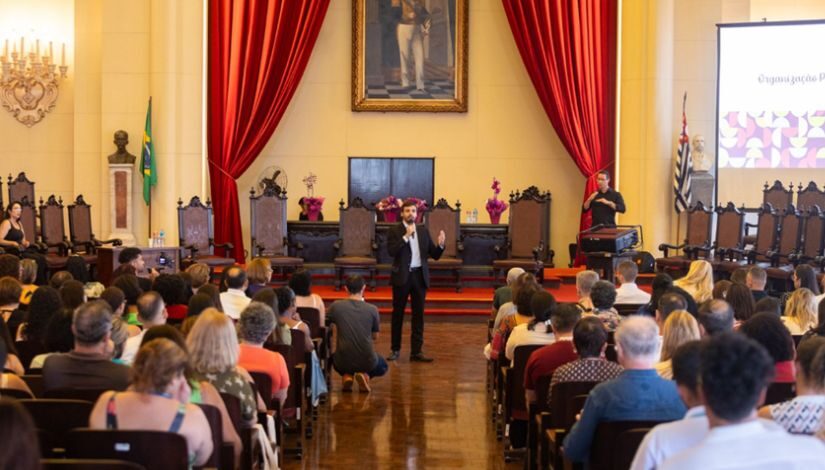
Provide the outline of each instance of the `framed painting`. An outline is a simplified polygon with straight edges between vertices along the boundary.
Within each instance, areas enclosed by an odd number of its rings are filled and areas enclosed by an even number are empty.
[[[352,111],[449,112],[467,112],[468,41],[468,0],[353,0],[352,39]]]

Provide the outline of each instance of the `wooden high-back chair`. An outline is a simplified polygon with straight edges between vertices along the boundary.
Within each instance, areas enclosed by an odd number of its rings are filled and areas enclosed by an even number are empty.
[[[182,265],[184,269],[193,263],[200,262],[207,264],[210,268],[230,266],[235,263],[234,259],[216,255],[214,251],[215,247],[231,250],[234,246],[230,243],[214,243],[213,223],[211,201],[207,200],[205,206],[198,196],[193,196],[185,207],[182,200],[178,199],[178,214],[179,246],[181,250]]]
[[[122,242],[120,239],[98,240],[95,236],[92,229],[91,206],[85,202],[82,194],[78,195],[73,203],[67,206],[69,223],[70,243],[73,252],[94,258],[94,263],[96,263],[96,253],[97,249],[105,244],[111,244],[114,246],[121,246]]]
[[[376,286],[377,261],[375,253],[377,249],[375,238],[376,217],[374,211],[366,206],[361,198],[357,197],[345,208],[343,199],[339,203],[339,239],[335,244],[338,254],[334,261],[336,277],[335,282],[335,289],[340,291],[345,271],[350,270],[366,270],[369,274],[369,286],[372,291]]]
[[[26,236],[30,242],[36,242],[38,238],[37,215],[35,193],[35,183],[29,180],[24,172],[20,172],[15,179],[9,173],[8,180],[8,188],[9,204],[16,201],[21,203],[22,210],[20,222]]]
[[[287,223],[287,199],[284,193],[276,193],[274,186],[267,186],[262,193],[256,195],[254,188],[250,190],[250,215],[251,247],[252,257],[264,257],[269,259],[273,268],[283,274],[288,271],[293,271],[303,267],[303,258],[293,257],[288,256]]]
[[[759,263],[767,265],[770,260],[769,253],[775,250],[778,237],[779,225],[779,216],[777,212],[770,203],[764,203],[760,209],[757,221],[757,230],[756,239],[752,248],[744,252],[749,264],[754,264]]]
[[[779,180],[775,180],[773,184],[769,186],[768,182],[765,183],[763,190],[763,205],[767,203],[768,204],[775,208],[783,208],[793,203],[793,185],[791,182],[787,190]]]
[[[784,208],[779,216],[779,235],[775,251],[769,252],[769,256],[772,266],[776,267],[784,260],[788,263],[791,256],[797,253],[800,249],[800,245],[802,238],[802,234],[803,220],[799,211],[791,204]]]
[[[808,210],[815,205],[821,209],[825,208],[825,190],[820,190],[815,182],[811,181],[804,189],[801,182],[798,187],[797,198],[797,207],[799,211],[803,212]]]
[[[530,186],[521,193],[511,193],[510,202],[510,212],[508,226],[508,238],[505,246],[496,246],[496,251],[504,254],[505,258],[494,260],[493,265],[494,283],[498,280],[499,275],[502,271],[506,273],[511,268],[518,267],[535,274],[537,279],[542,283],[544,267],[553,267],[553,250],[549,249],[550,211],[551,195],[549,191],[541,192],[534,186]]]
[[[68,239],[65,234],[64,221],[64,208],[61,197],[56,199],[54,195],[50,195],[47,199],[45,203],[41,200],[39,208],[40,226],[40,238],[47,248],[46,259],[48,268],[51,273],[65,268],[67,263],[70,248]]]
[[[687,270],[691,262],[699,257],[700,252],[707,254],[711,246],[711,233],[715,212],[705,206],[700,200],[687,210],[687,231],[685,240],[681,245],[660,244],[658,248],[664,253],[664,257],[656,260],[656,265],[659,271],[681,273]],[[671,255],[671,251],[682,250],[682,254]]]
[[[744,227],[745,221],[743,212],[735,207],[731,201],[725,207],[719,206],[715,209],[717,216],[717,223],[715,240],[711,249],[701,248],[696,249],[696,253],[714,254],[712,263],[714,271],[723,271],[734,270],[742,265]]]
[[[825,236],[822,235],[825,233],[825,217],[819,205],[813,205],[806,210],[803,217],[804,221],[803,240],[799,253],[790,260],[796,265],[802,263],[815,261],[817,258],[821,258],[825,247]]]
[[[430,259],[428,263],[430,270],[452,271],[454,280],[451,286],[455,288],[457,292],[461,292],[462,285],[461,280],[461,273],[463,261],[458,255],[463,249],[460,221],[460,202],[456,202],[454,210],[445,199],[441,198],[428,213],[426,221],[431,240],[436,241],[440,231],[444,230],[446,237],[444,251],[439,260]]]

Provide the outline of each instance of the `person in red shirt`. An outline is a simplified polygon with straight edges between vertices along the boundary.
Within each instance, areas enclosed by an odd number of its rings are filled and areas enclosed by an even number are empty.
[[[176,324],[182,323],[187,316],[188,302],[185,298],[185,293],[186,285],[183,279],[177,274],[160,274],[153,282],[152,289],[160,294],[166,307],[169,323]]]
[[[527,403],[536,403],[536,384],[541,376],[552,376],[557,368],[578,358],[573,345],[573,329],[581,317],[581,311],[576,304],[564,303],[558,305],[551,314],[550,321],[555,338],[554,342],[533,352],[527,362],[524,375],[524,384]]]
[[[272,332],[276,324],[275,315],[272,309],[266,304],[252,301],[241,313],[238,328],[241,341],[239,347],[240,351],[238,365],[250,372],[259,372],[268,374],[272,381],[271,396],[279,400],[281,404],[285,402],[290,381],[286,363],[282,355],[276,352],[265,349],[263,344]]]

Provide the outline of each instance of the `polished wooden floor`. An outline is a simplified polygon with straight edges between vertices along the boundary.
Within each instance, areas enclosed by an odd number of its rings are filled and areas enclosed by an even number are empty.
[[[478,319],[468,321],[428,320],[425,327],[425,352],[436,359],[432,364],[409,363],[409,322],[405,323],[405,332],[401,361],[391,364],[387,375],[372,381],[372,394],[342,393],[340,376],[334,373],[329,402],[322,407],[315,425],[315,436],[305,441],[306,449],[302,462],[288,456],[283,467],[287,469],[307,468],[406,469],[424,469],[465,468],[480,469],[521,468],[521,462],[504,465],[501,444],[496,441],[494,428],[489,417],[489,403],[485,386],[485,361],[481,352],[486,339],[486,323]],[[379,353],[385,355],[389,352],[390,324],[385,319],[377,346]]]

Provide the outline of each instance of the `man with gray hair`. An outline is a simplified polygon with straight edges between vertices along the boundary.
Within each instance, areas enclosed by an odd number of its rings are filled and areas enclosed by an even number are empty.
[[[564,455],[573,462],[584,462],[588,460],[593,439],[598,423],[605,421],[674,421],[683,417],[686,410],[673,381],[662,379],[653,367],[658,360],[659,349],[658,345],[659,329],[653,318],[642,316],[630,316],[623,321],[615,332],[618,363],[625,369],[618,378],[597,385],[589,395],[580,416],[580,420],[574,425],[564,442]]]
[[[112,314],[110,306],[105,301],[93,301],[82,304],[74,312],[71,329],[74,336],[74,349],[68,353],[54,354],[46,359],[43,368],[44,390],[76,389],[125,390],[129,383],[129,367],[112,362],[113,344],[110,338],[112,323]]]
[[[576,291],[579,299],[578,304],[586,314],[593,311],[593,304],[590,296],[592,288],[599,279],[599,274],[592,270],[585,270],[577,272],[576,276]]]
[[[166,323],[168,316],[166,306],[160,293],[153,291],[147,291],[137,298],[137,316],[142,326],[142,331],[138,334],[127,339],[125,343],[121,359],[124,363],[128,364],[132,363],[142,342],[145,332],[154,326],[162,325]]]
[[[514,267],[507,272],[506,285],[496,289],[494,293],[492,311],[492,316],[494,316],[498,313],[501,306],[512,301],[512,285],[525,270],[519,267]]]
[[[241,313],[238,328],[240,341],[238,365],[251,372],[260,372],[266,374],[270,377],[272,384],[270,392],[272,397],[278,399],[281,404],[285,402],[290,382],[289,374],[285,360],[281,354],[264,348],[263,345],[276,326],[277,321],[273,309],[262,302],[252,301]]]
[[[734,313],[732,307],[726,301],[719,299],[713,299],[703,304],[699,310],[698,319],[701,337],[712,336],[722,333],[733,331],[734,323]]]

